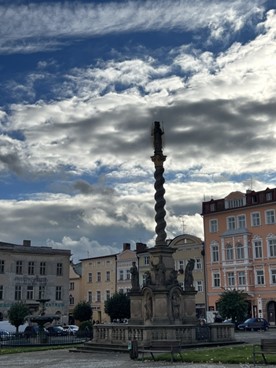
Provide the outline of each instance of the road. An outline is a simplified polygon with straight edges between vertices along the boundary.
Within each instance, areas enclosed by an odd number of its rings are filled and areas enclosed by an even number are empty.
[[[216,364],[194,364],[190,363],[148,362],[134,361],[130,359],[128,354],[124,353],[108,353],[104,352],[80,353],[73,353],[68,350],[51,350],[29,353],[22,353],[0,356],[0,367],[3,368],[83,368],[118,368],[158,368],[156,367],[169,368],[173,367],[182,368],[186,368],[190,367],[197,368],[248,368],[253,366],[248,364],[236,364],[232,365]],[[251,343],[258,343],[262,337],[273,338],[271,337],[276,337],[276,329],[271,329],[266,332],[238,332],[235,334],[236,340]],[[268,365],[267,364],[266,368],[273,367]]]

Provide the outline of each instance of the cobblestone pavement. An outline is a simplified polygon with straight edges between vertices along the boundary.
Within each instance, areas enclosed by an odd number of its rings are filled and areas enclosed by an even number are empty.
[[[173,367],[182,368],[192,367],[195,368],[250,368],[254,365],[244,364],[201,364],[183,363],[155,362],[148,361],[143,362],[139,361],[134,361],[130,359],[128,354],[124,353],[109,353],[103,352],[81,353],[73,353],[68,350],[52,350],[48,351],[44,351],[28,353],[22,353],[0,356],[0,368],[118,368],[158,368],[156,367],[169,368]],[[276,337],[276,329],[271,329],[266,332],[240,332],[236,333],[236,340],[244,341],[250,343],[258,343],[262,337]],[[256,368],[263,367],[263,366],[256,366]],[[267,368],[274,366],[267,365]]]

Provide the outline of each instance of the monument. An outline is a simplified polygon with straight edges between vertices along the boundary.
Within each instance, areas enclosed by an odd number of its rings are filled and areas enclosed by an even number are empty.
[[[175,269],[173,255],[175,250],[169,247],[166,241],[166,223],[165,218],[166,214],[165,207],[166,202],[164,196],[165,192],[164,185],[165,181],[164,176],[164,163],[167,157],[163,155],[163,143],[162,137],[164,133],[160,126],[160,122],[155,122],[152,131],[154,150],[154,154],[151,158],[154,164],[155,168],[154,176],[155,180],[155,219],[156,225],[155,229],[156,235],[155,246],[149,250],[151,268],[144,277],[145,281],[142,289],[133,281],[136,287],[132,287],[130,294],[131,306],[131,315],[130,324],[141,324],[150,326],[179,325],[193,323],[196,321],[195,308],[195,296],[196,292],[193,286],[192,265],[192,261],[189,262],[185,271],[185,290],[182,289],[177,280],[177,272]],[[133,279],[135,275],[131,272]]]

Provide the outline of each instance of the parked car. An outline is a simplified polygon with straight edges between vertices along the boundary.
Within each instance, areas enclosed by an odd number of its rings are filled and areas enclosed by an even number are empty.
[[[49,326],[47,329],[48,332],[50,336],[64,336],[68,335],[68,333],[65,329],[60,326],[56,325],[57,326]]]
[[[0,340],[8,340],[11,336],[11,335],[8,331],[4,330],[0,330]]]
[[[36,325],[34,326],[27,326],[24,331],[23,334],[23,336],[27,338],[34,337],[38,336],[40,331],[39,328],[40,327]],[[47,335],[49,334],[47,330],[47,329],[44,328],[43,331],[45,335]]]
[[[250,318],[238,325],[238,329],[241,330],[245,330],[249,331],[254,330],[254,331],[259,330],[264,330],[264,331],[268,330],[269,326],[269,324],[265,319],[261,318]]]
[[[72,335],[76,335],[76,334],[79,329],[80,328],[76,325],[67,325],[69,326],[65,326],[64,329],[66,332],[67,330],[67,334]]]

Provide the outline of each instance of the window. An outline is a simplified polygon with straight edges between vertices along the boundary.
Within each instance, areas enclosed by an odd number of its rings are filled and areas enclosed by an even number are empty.
[[[245,215],[239,215],[237,219],[238,219],[238,228],[241,229],[245,229],[246,227],[246,219]]]
[[[196,281],[196,290],[199,292],[203,292],[203,282],[201,281]]]
[[[272,269],[271,272],[271,284],[274,284],[275,286],[276,282],[276,269]]]
[[[256,273],[256,277],[257,285],[264,285],[264,271],[262,270],[257,270]]]
[[[91,305],[92,301],[92,291],[88,291],[88,303],[90,303]]]
[[[0,260],[0,274],[4,274],[5,272],[5,261],[4,260]]]
[[[228,217],[227,220],[227,229],[230,230],[234,230],[236,226],[235,225],[235,217]]]
[[[234,256],[233,251],[233,246],[230,244],[226,244],[226,260],[229,261],[233,260]]]
[[[271,201],[272,199],[272,192],[267,192],[266,195],[266,201]]]
[[[179,263],[179,270],[184,270],[184,260],[180,260]]]
[[[70,282],[69,290],[70,288],[70,290],[74,290],[74,282]]]
[[[40,262],[40,275],[46,275],[46,262]]]
[[[195,259],[195,269],[200,270],[202,269],[202,260],[200,258],[196,258],[198,259]]]
[[[106,300],[109,300],[111,296],[110,290],[106,290]]]
[[[61,263],[57,263],[57,267],[56,272],[57,276],[62,276],[63,274],[63,264]]]
[[[211,219],[209,223],[209,229],[210,233],[214,233],[218,231],[218,221],[215,219]]]
[[[45,298],[45,286],[39,286],[39,299],[41,299]]]
[[[254,242],[253,240],[254,253],[254,257],[257,258],[261,258],[263,257],[262,242],[259,240],[255,240]]]
[[[272,257],[276,257],[276,239],[270,239],[268,240],[269,250],[269,256]]]
[[[74,297],[71,295],[69,295],[69,303],[70,305],[74,305]]]
[[[216,206],[215,203],[212,203],[210,206],[210,211],[213,212],[216,210]]]
[[[234,272],[228,272],[227,275],[227,279],[228,287],[234,287],[235,285],[235,277]]]
[[[220,274],[216,272],[214,273],[213,274],[213,287],[220,287]]]
[[[211,250],[212,258],[212,262],[218,262],[219,260],[219,250],[218,245],[212,245]]]
[[[260,213],[258,212],[254,212],[256,213],[252,213],[251,216],[251,225],[254,226],[259,226],[261,225],[260,218]]]
[[[101,302],[101,291],[97,291],[96,298],[96,302]]]
[[[88,274],[88,282],[91,283],[92,281],[92,274],[90,271]]]
[[[29,261],[28,264],[28,275],[34,275],[34,262],[33,261]]]
[[[130,278],[130,270],[127,270],[126,273],[126,279],[129,280],[130,280],[131,276]]]
[[[273,210],[267,210],[265,214],[266,214],[266,224],[274,224],[275,222],[275,211]]]
[[[244,258],[244,248],[243,244],[239,243],[236,246],[236,259],[239,260],[243,260]]]
[[[238,284],[239,286],[243,286],[246,285],[246,281],[245,272],[243,271],[239,271],[238,274]]]
[[[56,286],[56,298],[54,299],[58,300],[62,300],[62,287],[60,286]]]
[[[106,281],[108,281],[109,283],[110,279],[110,271],[107,271],[106,274]]]
[[[101,272],[97,272],[97,282],[101,282]]]
[[[144,259],[144,265],[149,265],[150,263],[150,257],[149,256],[145,256]]]
[[[34,290],[33,286],[27,286],[27,300],[33,300],[34,298]]]
[[[3,290],[3,285],[0,285],[0,300],[3,300],[4,296],[3,293],[4,295]]]
[[[20,286],[15,286],[15,299],[16,301],[20,301],[22,298],[22,287]]]
[[[20,274],[20,276],[23,272],[23,262],[21,261],[16,261],[16,274]]]
[[[120,270],[119,275],[119,280],[121,280],[121,282],[124,278],[124,271],[122,270]]]

